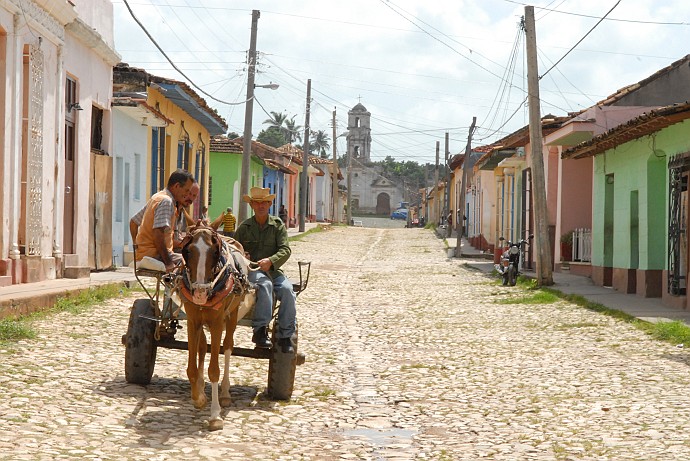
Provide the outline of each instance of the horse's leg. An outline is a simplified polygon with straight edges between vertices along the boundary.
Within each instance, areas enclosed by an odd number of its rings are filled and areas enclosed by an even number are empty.
[[[223,320],[224,313],[220,311],[218,316],[211,322],[209,322],[209,327],[211,334],[211,355],[208,370],[208,374],[212,389],[211,416],[209,420],[209,431],[219,430],[223,428],[223,421],[220,415],[221,411],[219,400],[218,385],[220,373],[219,364],[219,357],[221,337],[225,324]]]
[[[231,397],[229,391],[230,384],[229,381],[229,368],[230,360],[234,344],[234,333],[237,322],[237,308],[233,308],[228,316],[226,316],[225,328],[226,332],[223,344],[224,358],[224,373],[221,388],[220,401],[221,407],[227,407],[231,405]]]
[[[198,323],[198,312],[195,308],[185,309],[188,313],[188,360],[187,375],[190,382],[191,390],[191,395],[193,403],[196,408],[202,408],[206,403],[206,397],[203,391],[204,387],[203,376],[199,380],[199,369],[197,361],[198,356],[201,352],[199,347],[202,337],[205,349],[205,336],[203,332],[202,325]],[[201,368],[203,371],[203,362]],[[201,385],[198,384],[201,380]]]

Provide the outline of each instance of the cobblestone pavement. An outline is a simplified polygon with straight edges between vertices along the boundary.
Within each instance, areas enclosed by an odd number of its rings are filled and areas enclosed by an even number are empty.
[[[268,364],[263,360],[232,358],[233,405],[223,411],[225,426],[223,431],[207,432],[208,409],[194,410],[185,371],[186,352],[159,350],[153,382],[145,387],[124,382],[124,349],[119,340],[126,329],[129,307],[138,295],[109,301],[83,315],[61,314],[38,322],[39,337],[0,352],[0,460],[90,459],[95,460],[512,460],[690,460],[690,380],[688,351],[650,339],[632,326],[561,301],[549,305],[509,302],[522,289],[503,287],[457,260],[447,260],[442,242],[426,229],[337,228],[294,241],[289,273],[296,276],[296,259],[313,261],[311,285],[298,299],[300,347],[308,359],[298,370],[292,401],[274,402],[264,398]],[[239,327],[236,344],[249,347],[250,329]]]

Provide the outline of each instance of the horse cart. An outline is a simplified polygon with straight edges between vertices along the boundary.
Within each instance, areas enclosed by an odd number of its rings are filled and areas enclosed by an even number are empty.
[[[143,258],[142,262],[134,264],[134,274],[148,297],[135,300],[131,310],[127,332],[122,337],[122,343],[125,347],[125,378],[127,382],[145,385],[150,383],[153,374],[158,348],[188,350],[189,342],[176,339],[176,335],[182,328],[187,316],[183,311],[179,293],[180,283],[186,269],[181,266],[169,273],[162,267],[157,267],[156,261],[149,258]],[[266,395],[273,400],[290,400],[293,391],[296,366],[304,363],[306,356],[298,351],[298,334],[296,330],[292,338],[293,352],[284,352],[278,344],[278,327],[277,316],[279,304],[274,298],[271,332],[273,348],[257,348],[231,347],[233,356],[269,360]],[[299,283],[294,283],[293,288],[296,296],[306,289],[309,280],[310,262],[299,261],[298,265],[299,269]],[[240,305],[237,312],[237,326],[251,327],[253,309]],[[203,341],[206,351],[211,352],[211,345]],[[221,347],[220,354],[225,353]]]

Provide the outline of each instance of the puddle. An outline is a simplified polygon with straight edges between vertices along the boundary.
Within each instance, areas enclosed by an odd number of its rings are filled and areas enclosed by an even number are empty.
[[[362,439],[366,439],[375,445],[384,446],[402,443],[412,443],[412,437],[416,432],[415,430],[394,428],[380,429],[374,429],[364,428],[362,429],[355,429],[346,431],[342,434],[349,437],[356,437]]]

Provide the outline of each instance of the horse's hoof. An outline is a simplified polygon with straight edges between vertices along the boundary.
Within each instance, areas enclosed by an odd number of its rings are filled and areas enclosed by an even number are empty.
[[[232,399],[229,397],[222,397],[218,400],[222,408],[230,407],[232,403]]]
[[[200,409],[204,408],[207,402],[207,398],[204,396],[203,396],[196,400],[193,400],[193,403],[196,409]]]
[[[213,431],[222,430],[223,428],[223,420],[221,419],[217,419],[213,420],[209,420],[209,431]]]

